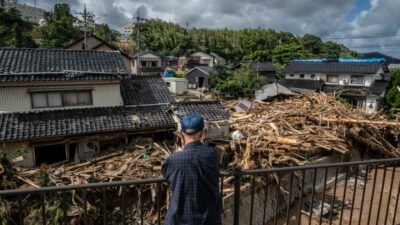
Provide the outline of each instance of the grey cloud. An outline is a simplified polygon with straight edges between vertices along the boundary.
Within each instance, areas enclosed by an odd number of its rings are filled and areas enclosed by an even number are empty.
[[[106,22],[117,30],[125,24],[131,21],[131,18],[139,9],[141,16],[149,18],[158,18],[184,25],[188,22],[193,27],[222,28],[226,27],[236,29],[251,27],[260,27],[292,32],[301,35],[308,33],[321,36],[359,35],[379,33],[400,32],[399,19],[400,0],[370,0],[375,2],[373,8],[356,16],[354,20],[350,22],[346,19],[347,15],[355,6],[355,0],[232,0],[131,0],[71,0],[61,1],[39,0],[39,6],[50,9],[54,3],[64,2],[70,4],[73,12],[81,11],[85,2],[89,10],[95,13],[97,22]],[[385,38],[380,40],[366,39],[334,40],[349,46],[372,45],[400,42],[395,38]],[[386,53],[395,53],[398,57],[400,54],[392,49],[371,48],[369,49],[354,49],[360,51],[378,50]],[[30,0],[21,0],[30,4]]]

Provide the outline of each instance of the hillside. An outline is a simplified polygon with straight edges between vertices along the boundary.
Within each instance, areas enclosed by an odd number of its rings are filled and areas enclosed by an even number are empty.
[[[220,29],[196,28],[186,29],[178,24],[157,19],[150,19],[143,24],[141,29],[142,49],[150,49],[161,54],[178,56],[200,50],[207,52],[213,52],[234,63],[244,60],[262,61],[265,60],[281,65],[286,65],[296,58],[351,58],[358,57],[357,53],[348,49],[343,45],[329,41],[324,43],[319,37],[307,34],[302,37],[289,32],[277,31],[272,29],[254,28],[249,28],[237,30],[229,29]],[[131,49],[136,49],[136,36],[132,35],[133,44]]]
[[[390,56],[377,52],[372,52],[368,53],[363,53],[361,57],[362,58],[384,58],[386,59],[388,64],[395,63],[393,64],[398,64],[400,63],[400,59]]]

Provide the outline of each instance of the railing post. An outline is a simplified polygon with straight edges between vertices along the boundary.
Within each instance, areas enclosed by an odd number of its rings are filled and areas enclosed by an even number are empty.
[[[235,180],[234,181],[234,216],[233,225],[239,225],[239,221],[240,205],[240,196],[241,180],[242,172],[242,168],[239,164],[239,166],[235,166],[234,171]]]

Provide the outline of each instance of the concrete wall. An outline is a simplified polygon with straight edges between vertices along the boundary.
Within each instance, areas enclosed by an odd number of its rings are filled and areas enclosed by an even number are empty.
[[[59,108],[50,108],[32,109],[31,102],[31,98],[30,94],[28,90],[32,88],[45,91],[45,90],[50,88],[53,90],[59,89],[62,90],[70,90],[86,88],[93,88],[92,93],[93,106],[81,106],[67,107],[70,108],[83,108],[94,107],[117,106],[122,106],[123,104],[122,99],[120,93],[120,87],[119,83],[112,84],[82,85],[68,85],[61,83],[58,85],[34,86],[12,87],[0,87],[0,112],[17,112],[39,110],[44,110],[61,109]]]
[[[31,145],[29,145],[29,142],[20,141],[18,142],[0,143],[0,150],[5,152],[6,154],[10,156],[10,155],[14,154],[17,149],[24,149],[26,152],[22,161],[16,162],[16,166],[27,167],[33,167],[34,165],[34,154],[33,149]]]
[[[165,78],[165,82],[166,82],[168,87],[170,91],[170,92],[178,94],[182,94],[187,90],[188,86],[188,80],[186,79],[168,78]],[[169,82],[169,86],[168,84]]]
[[[263,225],[263,217],[265,189],[264,183],[256,185],[255,192],[253,210],[253,225]],[[251,198],[251,186],[249,186],[241,192],[239,224],[248,224],[250,220]],[[266,217],[266,221],[273,219],[275,214],[276,198],[277,195],[275,183],[269,182],[267,200],[265,213]],[[222,217],[223,225],[230,225],[233,223],[234,195],[233,193],[223,198],[223,210]],[[299,176],[298,179],[295,175],[293,180],[291,204],[297,199],[298,199],[301,193],[301,172],[298,172]],[[320,164],[340,162],[343,161],[342,156],[338,155],[320,158],[314,160],[310,159],[312,164]],[[312,193],[313,175],[313,170],[307,170],[305,174],[305,179],[303,193]],[[325,172],[325,169],[319,169],[316,176],[316,183],[315,192],[317,193],[322,192]],[[280,193],[280,197],[278,200],[278,212],[286,212],[289,195]],[[328,170],[328,175],[326,189],[334,186],[335,167]],[[290,185],[290,173],[282,174],[281,185],[287,190],[289,190]],[[342,179],[342,176],[338,176],[338,180]],[[262,182],[266,182],[264,178]]]

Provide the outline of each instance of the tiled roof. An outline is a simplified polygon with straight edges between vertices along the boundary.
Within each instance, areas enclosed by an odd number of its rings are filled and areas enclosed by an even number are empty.
[[[195,69],[197,68],[207,73],[211,72],[213,69],[213,67],[209,66],[197,66]]]
[[[382,63],[376,62],[333,62],[329,61],[327,62],[294,62],[288,65],[283,71],[285,73],[296,73],[300,72],[319,73],[354,73],[371,74],[375,73],[382,67]]]
[[[80,80],[80,81],[87,80],[118,80],[123,78],[123,76],[118,74],[102,73],[62,73],[48,74],[42,73],[44,74],[29,74],[7,75],[0,75],[0,82],[27,82],[50,81],[59,81]]]
[[[126,79],[121,82],[121,94],[125,105],[140,105],[149,104],[170,103],[175,101],[169,90],[164,80],[158,75],[144,75],[140,76],[136,75],[132,75],[130,79]]]
[[[10,113],[0,114],[0,141],[7,141],[27,139],[32,139],[48,137],[76,135],[88,134],[92,133],[142,129],[169,126],[173,127],[175,124],[171,115],[166,112],[166,106],[148,106],[144,107],[134,107],[130,108],[116,107],[77,109],[47,111],[24,113]]]
[[[321,91],[327,93],[331,93],[335,92],[341,95],[346,96],[358,96],[375,95],[379,96],[380,95],[386,90],[390,82],[385,80],[377,80],[370,86],[372,87],[354,86],[348,86],[330,85],[326,85],[326,84],[322,87]]]
[[[384,80],[376,80],[371,86],[369,89],[369,93],[375,95],[380,95],[386,90],[390,83],[390,81]]]
[[[32,73],[36,74],[45,73],[62,73],[66,71],[85,72],[112,73],[127,73],[128,71],[123,61],[121,54],[117,51],[102,51],[80,50],[71,50],[53,49],[49,50],[43,49],[6,48],[0,48],[0,74],[27,74]]]
[[[260,72],[272,72],[277,71],[277,68],[271,64],[267,62],[255,62],[251,64],[253,70]]]
[[[319,90],[322,86],[324,82],[321,80],[315,80],[295,79],[282,79],[284,80],[279,80],[278,83],[285,87],[294,92],[301,93],[311,92]]]
[[[217,101],[197,101],[193,102],[179,102],[172,104],[172,109],[174,112],[180,119],[186,115],[189,114],[193,113],[201,115],[204,119],[206,123],[230,119],[230,115],[228,111],[226,110],[224,106]]]
[[[327,93],[334,93],[344,96],[366,96],[368,92],[368,88],[361,86],[353,86],[333,85],[328,85],[324,84],[321,90],[321,91]]]

